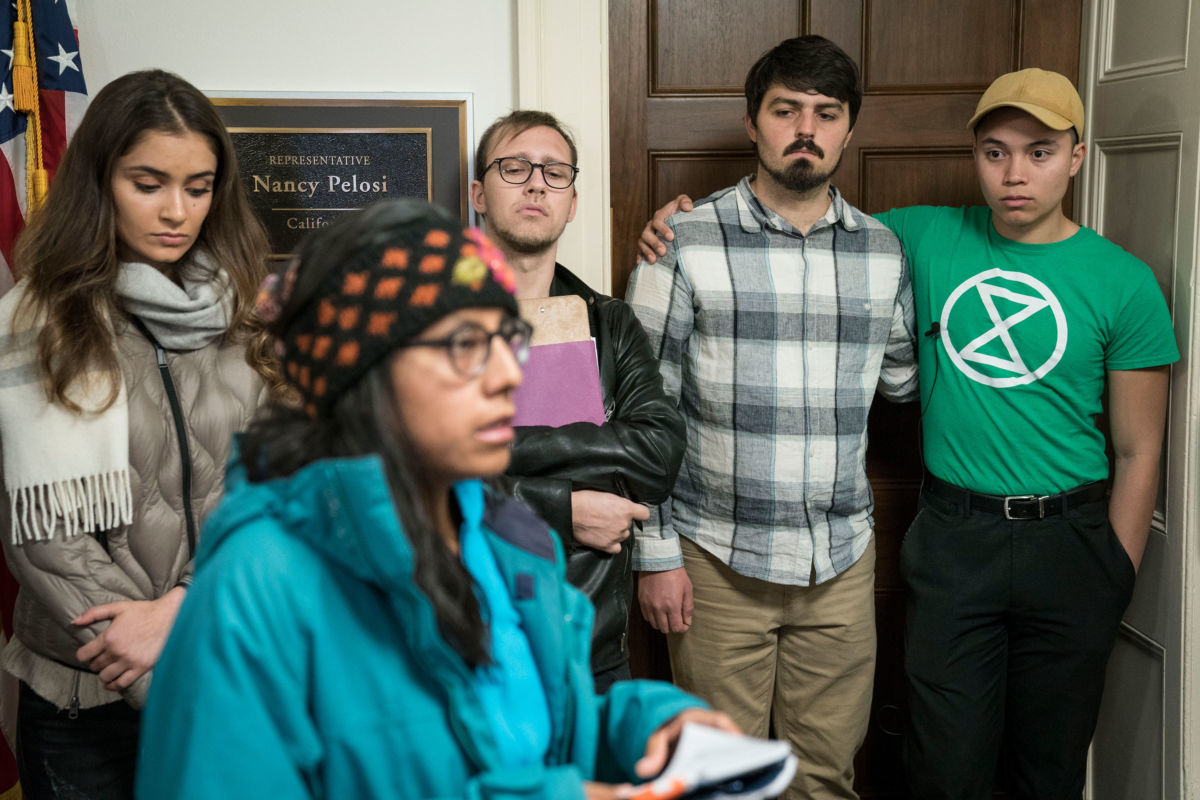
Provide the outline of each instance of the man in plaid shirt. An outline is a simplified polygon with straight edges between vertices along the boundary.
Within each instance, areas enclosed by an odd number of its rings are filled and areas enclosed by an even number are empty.
[[[657,263],[638,266],[627,296],[657,351],[667,391],[677,398],[688,425],[687,451],[671,500],[659,507],[634,542],[640,601],[645,619],[667,635],[676,683],[730,714],[748,734],[766,736],[770,719],[802,760],[791,796],[853,798],[853,758],[867,731],[875,661],[872,495],[865,473],[868,413],[877,388],[889,399],[906,400],[916,396],[913,298],[903,251],[897,238],[881,224],[849,205],[830,183],[862,103],[858,66],[839,48],[820,36],[804,36],[778,44],[752,67],[746,81],[746,129],[759,157],[756,173],[667,220],[674,237]]]

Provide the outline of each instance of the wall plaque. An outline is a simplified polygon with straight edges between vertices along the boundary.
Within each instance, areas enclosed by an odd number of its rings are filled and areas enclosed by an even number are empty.
[[[286,257],[308,230],[326,226],[339,215],[387,198],[419,198],[440,205],[470,223],[472,216],[468,201],[469,95],[307,95],[290,94],[254,95],[229,92],[210,97],[226,125],[238,153],[241,176],[252,204],[268,232],[273,257]]]

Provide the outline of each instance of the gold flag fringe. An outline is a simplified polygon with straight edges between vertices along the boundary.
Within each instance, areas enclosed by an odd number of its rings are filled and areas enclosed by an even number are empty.
[[[17,0],[17,19],[14,23],[13,61],[14,109],[27,115],[26,141],[27,203],[27,215],[41,207],[48,191],[48,173],[44,168],[36,51],[33,34],[32,8],[30,0]]]

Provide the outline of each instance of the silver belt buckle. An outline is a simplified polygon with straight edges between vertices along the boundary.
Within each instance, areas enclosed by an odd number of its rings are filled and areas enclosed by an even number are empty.
[[[1014,517],[1011,512],[1010,503],[1014,501],[1025,502],[1036,500],[1038,503],[1038,513],[1036,519],[1041,519],[1045,517],[1045,501],[1048,496],[1026,495],[1021,496],[1006,496],[1004,499],[1004,516],[1006,520],[1015,521],[1019,521],[1029,519],[1028,517]]]

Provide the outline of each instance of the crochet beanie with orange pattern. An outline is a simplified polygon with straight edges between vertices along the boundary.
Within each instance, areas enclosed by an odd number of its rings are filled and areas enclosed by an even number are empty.
[[[515,280],[500,251],[478,228],[463,229],[461,221],[432,205],[414,200],[389,200],[339,217],[332,225],[309,233],[285,270],[268,277],[260,289],[255,311],[276,336],[276,349],[288,381],[298,390],[310,417],[326,411],[343,392],[387,354],[451,312],[468,307],[500,307],[516,317]]]

